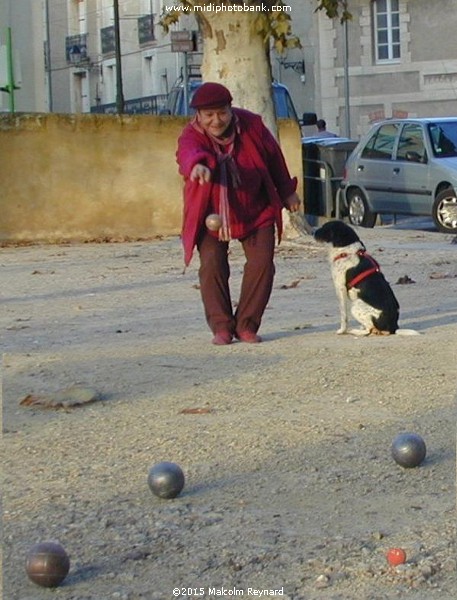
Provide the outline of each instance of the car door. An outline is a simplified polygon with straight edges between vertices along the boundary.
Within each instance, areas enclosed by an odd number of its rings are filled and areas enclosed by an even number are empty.
[[[385,123],[375,130],[372,135],[368,140],[361,152],[354,170],[355,179],[358,183],[365,191],[370,205],[373,212],[389,212],[393,202],[391,196],[391,180],[393,164],[393,153],[399,128],[398,123]]]
[[[432,199],[432,192],[430,188],[429,161],[425,143],[423,126],[419,123],[405,123],[401,128],[392,171],[391,182],[391,189],[392,209],[393,213],[419,215],[430,214]]]

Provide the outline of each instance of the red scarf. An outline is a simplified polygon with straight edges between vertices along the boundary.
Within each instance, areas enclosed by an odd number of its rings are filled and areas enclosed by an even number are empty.
[[[240,177],[236,163],[233,157],[236,135],[239,131],[238,117],[234,115],[231,123],[232,131],[228,137],[222,139],[214,136],[204,130],[199,124],[197,115],[191,120],[191,125],[198,131],[205,134],[210,140],[215,153],[220,171],[219,202],[218,212],[221,218],[222,224],[219,230],[219,240],[224,241],[230,241],[231,237],[230,224],[230,217],[229,194],[228,195],[229,183],[235,190],[241,183]]]

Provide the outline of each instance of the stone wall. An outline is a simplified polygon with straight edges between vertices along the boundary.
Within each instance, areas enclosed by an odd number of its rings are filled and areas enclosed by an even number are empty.
[[[175,156],[177,139],[186,122],[186,118],[164,116],[63,114],[19,114],[0,116],[0,242],[44,242],[139,239],[179,234],[181,226],[182,181],[177,171]],[[281,121],[279,125],[281,142],[291,173],[299,178],[301,195],[302,169],[299,127],[292,121]]]

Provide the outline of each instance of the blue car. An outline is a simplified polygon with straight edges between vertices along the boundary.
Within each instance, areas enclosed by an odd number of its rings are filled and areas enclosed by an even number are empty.
[[[457,117],[443,118],[392,119],[376,123],[360,141],[347,160],[342,184],[342,196],[346,214],[353,225],[373,227],[378,214],[393,214],[419,216],[431,216],[438,230],[445,233],[457,233]]]

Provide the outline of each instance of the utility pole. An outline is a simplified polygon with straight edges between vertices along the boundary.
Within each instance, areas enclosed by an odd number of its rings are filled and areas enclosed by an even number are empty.
[[[115,47],[116,75],[116,109],[118,114],[124,113],[124,105],[123,86],[122,77],[121,54],[120,31],[119,5],[118,0],[113,0],[114,16]]]

